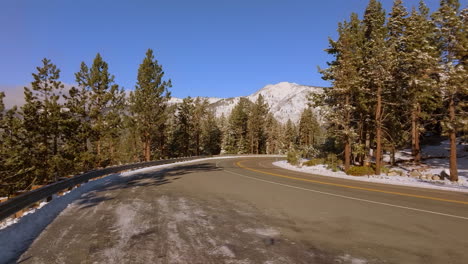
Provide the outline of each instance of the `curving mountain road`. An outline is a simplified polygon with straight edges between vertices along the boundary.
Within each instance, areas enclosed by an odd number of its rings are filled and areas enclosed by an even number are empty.
[[[101,188],[87,194],[67,208],[47,227],[17,261],[23,263],[426,263],[468,263],[468,194],[401,187],[316,176],[281,169],[271,165],[275,158],[243,158],[204,161],[192,164],[175,166],[169,169],[146,169],[104,184]]]

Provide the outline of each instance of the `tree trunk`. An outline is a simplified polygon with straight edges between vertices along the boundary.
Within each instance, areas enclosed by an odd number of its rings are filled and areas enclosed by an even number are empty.
[[[413,108],[411,116],[412,122],[411,120],[412,126],[412,134],[411,132],[412,138],[412,154],[415,163],[419,164],[421,160],[420,139],[419,127],[419,123],[420,105],[416,104],[415,108],[414,106]]]
[[[345,124],[345,128],[347,135],[345,139],[344,159],[344,166],[346,172],[350,167],[350,163],[351,149],[350,137],[349,135],[350,133],[349,129],[350,123],[350,111],[346,109],[346,114],[345,119],[346,117]],[[349,104],[349,95],[346,95],[345,101],[345,105],[347,109],[350,109],[348,108]]]
[[[148,132],[145,132],[145,134],[143,142],[143,149],[145,161],[150,161],[151,159],[151,141],[150,136]]]
[[[197,132],[196,139],[196,156],[199,156],[200,154],[199,150],[200,148],[200,133]]]
[[[349,138],[347,138],[345,144],[345,148],[344,153],[345,159],[344,166],[346,172],[350,167],[350,162],[351,150],[351,146]]]
[[[390,162],[392,166],[395,166],[396,164],[396,160],[395,156],[396,152],[396,148],[394,144],[393,143],[391,147],[391,151]]]
[[[382,127],[381,129],[382,124],[381,120],[382,102],[381,93],[382,89],[380,84],[377,90],[377,102],[375,118],[376,124],[376,143],[375,164],[376,164],[375,173],[376,175],[380,175],[381,171],[381,139]]]
[[[449,121],[452,127],[451,126],[449,134],[450,142],[450,180],[453,181],[458,181],[457,159],[456,141],[455,114],[455,104],[453,96],[453,94],[450,99],[449,106]]]

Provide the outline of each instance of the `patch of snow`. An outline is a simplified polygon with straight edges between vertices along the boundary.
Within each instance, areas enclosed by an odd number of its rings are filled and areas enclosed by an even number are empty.
[[[340,256],[335,260],[339,263],[359,264],[364,264],[368,263],[367,261],[363,259],[355,258],[349,255],[350,254],[346,254],[342,256]]]
[[[308,166],[299,167],[291,165],[284,160],[272,163],[274,165],[286,169],[317,175],[326,176],[351,180],[361,181],[395,185],[416,187],[452,191],[464,192],[468,193],[468,183],[466,175],[467,171],[465,170],[459,170],[460,173],[459,178],[459,182],[452,182],[448,180],[440,180],[436,181],[432,180],[425,180],[402,176],[388,176],[384,175],[360,176],[362,177],[348,175],[342,171],[333,172],[324,165]],[[434,171],[440,170],[436,168]]]
[[[210,254],[215,255],[219,255],[224,257],[235,258],[235,254],[226,246],[221,246],[211,251]]]
[[[270,228],[258,228],[254,229],[250,228],[248,228],[243,230],[243,232],[247,233],[256,234],[261,236],[272,237],[277,236],[280,234],[277,230]]]

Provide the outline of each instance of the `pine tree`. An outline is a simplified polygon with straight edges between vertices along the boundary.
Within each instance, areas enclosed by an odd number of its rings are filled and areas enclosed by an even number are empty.
[[[391,68],[392,54],[386,43],[385,13],[380,2],[376,0],[370,0],[364,14],[363,24],[364,26],[364,50],[363,55],[364,67],[362,70],[364,79],[366,80],[365,86],[369,96],[374,99],[371,103],[373,107],[374,111],[375,141],[376,148],[375,149],[375,173],[379,176],[381,172],[382,154],[382,140],[384,100],[383,96],[386,92],[386,89],[391,78]]]
[[[217,123],[214,113],[211,111],[207,111],[206,116],[202,121],[201,144],[203,153],[209,155],[217,155],[220,153],[221,149],[222,132]]]
[[[436,34],[439,51],[441,55],[441,75],[439,84],[446,104],[446,118],[443,123],[445,131],[449,135],[450,143],[450,181],[458,181],[456,144],[457,130],[462,126],[460,121],[467,118],[459,115],[464,113],[459,100],[466,97],[468,86],[467,79],[468,73],[466,68],[467,52],[467,42],[466,21],[463,17],[464,12],[459,12],[460,5],[458,0],[440,0],[440,7],[433,15],[433,20],[436,25]]]
[[[266,154],[280,154],[281,148],[282,150],[281,139],[281,124],[276,120],[271,112],[269,112],[267,116],[265,124],[266,130]]]
[[[90,69],[83,62],[80,71],[76,76],[78,85],[89,92],[88,105],[88,115],[91,133],[89,142],[93,145],[92,153],[96,156],[97,166],[105,166],[112,162],[112,159],[108,157],[113,155],[114,148],[114,144],[113,140],[117,137],[116,132],[117,127],[119,123],[124,105],[124,93],[114,81],[114,77],[108,71],[108,64],[104,61],[98,52]],[[103,149],[107,140],[107,150]]]
[[[318,141],[317,137],[319,134],[319,124],[315,116],[315,115],[310,107],[304,109],[301,115],[299,122],[299,137],[300,145],[303,146],[307,146],[307,147],[315,145]]]
[[[403,147],[406,143],[407,137],[407,133],[402,133],[407,129],[408,119],[406,116],[408,107],[411,103],[408,99],[408,80],[407,82],[409,68],[407,35],[408,27],[408,13],[401,0],[395,0],[389,16],[387,26],[388,31],[387,38],[387,45],[392,54],[390,64],[390,70],[392,77],[388,85],[388,89],[386,96],[385,104],[388,110],[383,122],[383,138],[390,148],[391,154],[391,163],[395,164],[395,155],[397,147]],[[416,148],[413,146],[413,153],[415,153]]]
[[[201,152],[202,142],[202,136],[203,130],[202,126],[205,119],[208,113],[208,104],[209,104],[207,99],[202,99],[198,97],[194,100],[194,104],[193,119],[192,118],[193,126],[193,134],[194,142],[195,156],[199,156]]]
[[[365,97],[362,90],[360,88],[363,84],[360,69],[363,68],[362,63],[363,30],[357,15],[353,13],[350,18],[349,22],[340,23],[338,27],[339,37],[338,41],[329,40],[330,48],[326,51],[336,57],[334,62],[329,63],[329,68],[321,71],[324,80],[331,80],[334,85],[330,88],[325,90],[324,94],[316,96],[314,106],[326,106],[327,112],[326,117],[329,122],[329,129],[335,131],[337,137],[344,145],[344,161],[345,170],[349,169],[351,160],[352,148],[352,142],[356,137],[356,128],[355,116],[366,115],[361,103]]]
[[[153,50],[148,49],[146,56],[139,67],[137,79],[137,84],[134,92],[130,93],[130,110],[142,141],[144,157],[146,161],[151,161],[151,148],[156,134],[160,133],[165,134],[160,128],[164,123],[166,119],[165,114],[167,103],[170,98],[170,93],[168,90],[171,86],[171,80],[163,81],[164,73],[162,67],[154,57]],[[160,154],[163,149],[159,149]]]
[[[408,20],[408,25],[406,35],[406,52],[405,50],[406,75],[401,78],[405,83],[407,90],[406,97],[408,100],[409,111],[411,118],[411,131],[412,153],[416,164],[421,161],[420,139],[423,128],[421,123],[430,116],[437,106],[437,102],[439,99],[439,95],[436,89],[436,73],[438,56],[434,48],[433,37],[434,39],[434,28],[432,23],[428,18],[429,11],[421,0],[418,13],[414,8]]]
[[[194,147],[193,126],[194,101],[190,96],[183,99],[182,103],[178,104],[177,109],[175,126],[172,138],[171,148],[174,153],[179,156],[189,156],[193,155],[194,151]]]
[[[284,128],[284,132],[283,143],[286,152],[287,151],[292,150],[297,148],[297,142],[298,134],[296,125],[289,119],[288,120]]]
[[[229,117],[227,130],[225,134],[225,145],[225,152],[232,154],[244,154],[249,152],[248,130],[249,110],[252,103],[247,99],[242,97],[233,109]]]
[[[266,145],[265,122],[269,109],[268,104],[264,101],[263,96],[259,94],[255,103],[251,105],[250,113],[248,117],[248,126],[247,124],[248,129],[250,148],[250,154],[260,154],[265,152]]]
[[[31,152],[29,156],[30,166],[33,167],[31,184],[38,182],[43,183],[52,180],[58,180],[60,164],[63,160],[59,151],[59,144],[61,140],[61,114],[62,106],[59,100],[61,96],[64,85],[59,81],[60,75],[60,70],[47,59],[42,59],[43,67],[37,67],[37,73],[32,73],[34,80],[31,84],[31,89],[26,87],[24,89],[26,103],[22,107],[23,122],[26,135],[27,145]]]
[[[35,167],[30,165],[31,160],[28,156],[32,152],[25,143],[26,143],[25,133],[23,123],[19,116],[16,106],[8,110],[3,109],[2,114],[0,132],[0,162],[0,196],[12,195],[15,191],[27,189],[34,177],[33,171]],[[0,98],[2,94],[0,93]]]

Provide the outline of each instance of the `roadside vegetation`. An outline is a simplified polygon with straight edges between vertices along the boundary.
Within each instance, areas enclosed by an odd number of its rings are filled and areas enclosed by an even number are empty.
[[[411,148],[411,159],[414,164],[420,164],[423,160],[421,149],[422,141],[448,138],[450,145],[450,155],[449,176],[451,181],[458,181],[457,158],[457,144],[467,141],[468,123],[468,72],[466,68],[468,56],[468,8],[461,10],[459,1],[451,0],[441,0],[439,9],[431,13],[422,0],[408,12],[400,0],[395,0],[391,11],[387,14],[378,0],[370,0],[362,18],[353,12],[348,20],[338,24],[338,39],[329,39],[330,47],[325,51],[334,57],[327,69],[320,69],[324,79],[331,81],[333,85],[322,94],[314,94],[311,98],[312,105],[322,109],[321,113],[326,122],[327,129],[324,144],[315,146],[318,151],[303,153],[302,158],[313,158],[304,165],[331,164],[352,175],[380,174],[385,172],[383,156],[387,152],[389,156],[388,164],[396,165],[398,151],[407,147]],[[331,161],[329,154],[337,155],[338,161]]]

